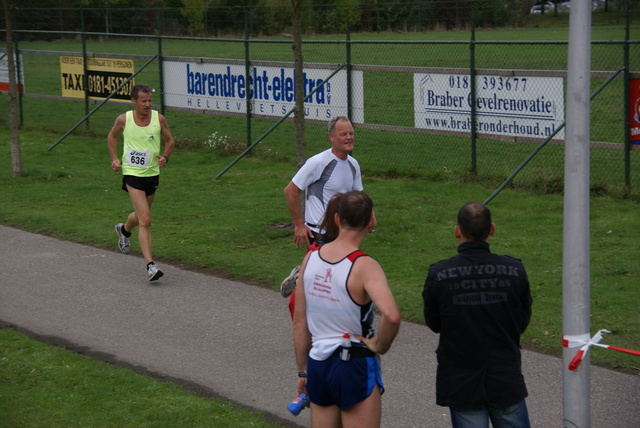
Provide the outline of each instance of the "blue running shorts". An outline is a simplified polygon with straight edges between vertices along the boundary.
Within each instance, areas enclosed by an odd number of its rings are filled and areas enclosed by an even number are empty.
[[[306,387],[309,399],[313,403],[320,406],[326,406],[337,405],[342,411],[365,400],[371,393],[377,384],[380,388],[382,394],[384,391],[379,356],[363,357],[352,356],[349,361],[342,361],[336,352],[324,361],[320,361],[309,358],[308,362]]]

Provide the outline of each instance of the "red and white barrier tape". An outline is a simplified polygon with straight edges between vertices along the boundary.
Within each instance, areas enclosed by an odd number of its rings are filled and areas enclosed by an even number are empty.
[[[570,348],[580,347],[580,348],[568,366],[569,370],[575,371],[578,367],[586,355],[586,354],[591,346],[596,346],[606,348],[633,355],[640,356],[640,351],[636,351],[613,346],[601,344],[599,343],[602,338],[603,334],[612,333],[609,331],[604,329],[599,331],[590,339],[588,334],[578,335],[563,335],[563,347]]]

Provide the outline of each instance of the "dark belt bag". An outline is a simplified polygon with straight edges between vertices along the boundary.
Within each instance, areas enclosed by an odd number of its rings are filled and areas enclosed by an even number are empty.
[[[376,355],[376,354],[367,348],[363,346],[354,346],[347,348],[341,346],[336,349],[335,353],[339,355],[343,352],[341,351],[346,349],[351,357],[372,357]]]

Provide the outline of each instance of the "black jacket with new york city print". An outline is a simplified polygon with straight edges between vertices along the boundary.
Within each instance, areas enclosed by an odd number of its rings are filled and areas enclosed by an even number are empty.
[[[532,300],[528,278],[522,262],[516,258],[491,253],[487,241],[471,241],[459,244],[458,255],[431,265],[429,269],[423,292],[424,311],[425,321],[429,328],[440,335],[437,352],[436,398],[437,404],[461,411],[480,409],[483,405],[506,406],[518,403],[528,395],[521,369],[520,336],[528,326],[531,316]]]

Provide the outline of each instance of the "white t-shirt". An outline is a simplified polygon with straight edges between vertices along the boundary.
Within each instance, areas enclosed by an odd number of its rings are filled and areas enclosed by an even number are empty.
[[[322,222],[327,203],[336,193],[344,193],[354,190],[363,190],[360,167],[355,158],[348,156],[346,160],[341,160],[332,153],[330,148],[309,158],[292,179],[293,183],[300,189],[305,191],[305,221],[310,228],[316,232],[325,232],[319,230],[317,226]]]

